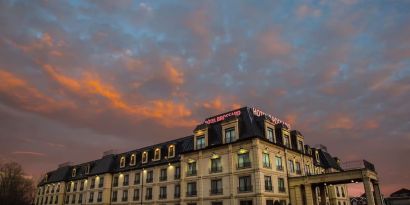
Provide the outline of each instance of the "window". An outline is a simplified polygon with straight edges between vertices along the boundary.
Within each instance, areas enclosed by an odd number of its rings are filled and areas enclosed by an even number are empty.
[[[295,172],[293,160],[288,160],[288,169],[290,170],[287,170],[291,173],[294,173]]]
[[[126,167],[125,166],[125,158],[123,155],[120,159],[120,168]]]
[[[112,191],[112,201],[114,202],[118,201],[117,200],[118,191],[116,190],[114,191]]]
[[[300,162],[297,162],[295,163],[296,167],[296,172],[297,174],[301,174],[301,166]]]
[[[140,196],[139,191],[139,189],[134,189],[133,196],[133,201],[138,201],[139,199],[139,194]]]
[[[196,166],[196,162],[194,161],[189,163],[188,162],[187,176],[195,176],[197,173]]]
[[[74,204],[76,200],[76,195],[74,194],[73,193],[71,203]]]
[[[83,179],[80,183],[80,191],[83,191],[84,189],[84,181]]]
[[[343,187],[341,187],[342,198],[343,197],[345,197],[345,192]]]
[[[73,168],[72,173],[72,177],[75,177],[76,175],[76,168]]]
[[[165,168],[163,169],[161,169],[160,172],[160,176],[159,180],[162,181],[166,181],[167,179],[167,169]]]
[[[82,193],[79,194],[78,203],[81,204],[82,203],[82,199],[83,197]],[[58,201],[57,198],[59,197],[56,197],[56,201]],[[57,205],[57,202],[56,203]]]
[[[97,197],[97,202],[101,202],[102,200],[102,191],[99,191]]]
[[[58,204],[58,198],[60,197],[56,196],[55,199],[54,203],[57,204]],[[80,196],[79,201],[80,199],[81,198],[83,197],[81,197],[82,195],[81,193]],[[80,203],[81,203],[82,202],[80,202]]]
[[[317,163],[321,164],[320,163],[320,160],[318,151],[315,151],[315,155]]]
[[[274,132],[272,128],[268,127],[267,130],[266,137],[270,142],[274,142],[275,141],[274,138]]]
[[[252,191],[251,178],[250,176],[241,176],[243,177],[239,177],[239,183],[238,192],[248,192]]]
[[[233,127],[225,129],[225,143],[230,143],[234,141],[235,139],[235,129],[236,128]]]
[[[289,136],[285,134],[283,137],[283,140],[284,146],[290,148],[290,145]]]
[[[223,193],[222,180],[223,179],[214,179],[216,180],[211,180],[211,187],[210,194],[213,195],[218,195]]]
[[[148,152],[146,151],[145,150],[142,154],[142,163],[147,163],[148,161]]]
[[[192,196],[196,196],[197,195],[196,182],[191,182],[187,183],[187,195],[188,197]]]
[[[174,198],[180,198],[180,185],[178,184],[176,184],[174,188]]]
[[[238,154],[238,166],[237,164],[238,169],[248,168],[251,167],[251,161],[250,163],[249,153],[247,152],[248,153]]]
[[[141,179],[140,173],[135,173],[134,182],[135,185],[140,184],[140,177]]]
[[[211,202],[211,205],[223,205],[223,202],[219,201],[220,202]]]
[[[298,149],[299,151],[303,151],[303,146],[304,148],[303,141],[299,140],[298,143]]]
[[[156,148],[154,152],[154,161],[160,160],[160,155],[161,154],[160,150],[161,152],[160,148]]]
[[[147,200],[151,200],[152,198],[152,188],[150,187],[146,189],[146,194],[145,199]]]
[[[92,203],[94,200],[94,192],[90,192],[89,198],[89,202]],[[67,202],[66,201],[66,203],[67,203]]]
[[[65,201],[66,204],[70,203],[69,202],[70,195],[67,195]],[[91,194],[90,197],[91,199]],[[90,202],[92,202],[91,200]],[[46,201],[45,203],[47,203]],[[47,201],[47,198],[46,199]]]
[[[165,186],[161,186],[163,187],[160,187],[159,199],[166,199],[167,197],[167,187]]]
[[[170,145],[168,148],[168,158],[171,158],[175,156],[175,145]]]
[[[153,181],[153,170],[151,170],[147,172],[146,183],[152,183]]]
[[[60,184],[57,184],[57,187],[56,192],[58,193],[60,190]]]
[[[339,187],[337,185],[336,188],[337,197],[340,197]]]
[[[75,181],[73,190],[74,192],[77,191],[77,187],[78,183],[76,182]]]
[[[113,187],[117,187],[118,185],[118,176],[114,176],[113,183]]]
[[[271,168],[271,165],[269,155],[268,153],[263,153],[263,167],[266,168]]]
[[[175,180],[180,179],[181,171],[180,167],[178,166],[176,167],[175,168],[175,173],[174,178]]]
[[[123,190],[122,195],[122,200],[123,202],[128,200],[128,190]]]
[[[310,170],[310,167],[307,163],[305,166],[305,172],[308,176],[309,175],[311,174]]]
[[[272,181],[271,176],[264,176],[265,187],[265,191],[273,192],[271,191],[273,191]]]
[[[90,164],[88,164],[85,169],[85,174],[89,174],[90,170]]]
[[[136,155],[134,154],[132,154],[130,158],[130,165],[132,166],[136,164]]]
[[[95,180],[94,176],[91,180],[90,189],[93,189],[95,186]]]
[[[274,205],[274,201],[272,200],[266,200],[266,205]]]
[[[252,200],[241,200],[240,203],[240,205],[252,205],[253,204]]]
[[[200,149],[205,148],[205,136],[203,135],[199,136],[196,138],[196,149]]]
[[[285,187],[284,179],[282,178],[278,178],[278,186],[279,192],[286,192]]]
[[[100,177],[99,180],[99,188],[102,188],[104,184],[104,177]]]
[[[123,180],[123,186],[128,186],[129,184],[129,175],[127,174],[125,174]]]
[[[211,168],[210,172],[213,173],[222,172],[221,158],[219,157],[217,158],[211,159]]]

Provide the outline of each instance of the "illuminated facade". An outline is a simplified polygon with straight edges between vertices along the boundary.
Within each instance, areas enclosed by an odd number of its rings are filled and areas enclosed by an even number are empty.
[[[192,135],[182,138],[118,154],[112,153],[105,153],[101,159],[76,165],[66,164],[48,173],[38,186],[34,204],[98,204],[105,205],[112,204],[223,205],[249,205],[253,204],[270,205],[297,203],[308,204],[305,200],[299,199],[294,187],[290,188],[289,180],[298,177],[319,175],[341,171],[338,159],[331,156],[324,147],[318,147],[312,148],[304,143],[304,136],[298,131],[290,129],[290,125],[274,117],[253,108],[245,107],[240,109],[209,118],[195,128]],[[350,205],[346,185],[340,184],[326,187],[321,199],[319,188],[314,188],[310,197],[314,199],[313,204]]]

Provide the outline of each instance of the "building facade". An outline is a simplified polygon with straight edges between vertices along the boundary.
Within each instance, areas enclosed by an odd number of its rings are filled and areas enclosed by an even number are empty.
[[[298,131],[290,129],[290,125],[255,108],[244,107],[239,109],[209,118],[195,128],[192,135],[174,140],[122,153],[105,153],[101,159],[76,165],[70,164],[61,165],[58,169],[47,173],[38,186],[35,202],[36,205],[54,204],[126,205],[136,204],[185,205],[286,205],[291,203],[296,196],[289,189],[289,178],[316,175],[341,171],[339,160],[331,156],[324,146],[312,147],[305,144],[303,135]],[[341,205],[350,205],[346,184],[340,184],[332,186],[326,186],[324,197],[319,197],[321,190],[314,190],[312,194],[316,204]]]

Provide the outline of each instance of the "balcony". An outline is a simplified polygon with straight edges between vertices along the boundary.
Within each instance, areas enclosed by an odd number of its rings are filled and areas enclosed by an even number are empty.
[[[266,163],[263,163],[263,168],[271,169],[271,165]]]
[[[134,196],[133,199],[133,201],[138,201],[139,200],[139,196]]]
[[[100,183],[98,187],[101,188],[103,187],[103,183]]]
[[[123,202],[128,201],[128,198],[122,198],[121,201]]]
[[[97,202],[102,202],[102,198],[97,198]],[[81,203],[80,200],[79,203]]]
[[[150,178],[146,178],[146,183],[152,183],[153,182],[153,178],[151,176]]]
[[[174,177],[175,181],[176,180],[180,179],[180,174],[175,174]]]
[[[180,194],[181,193],[178,192],[174,193],[174,198],[180,198]]]
[[[218,173],[222,172],[222,166],[218,166],[216,167],[211,167],[209,171],[209,173]]]
[[[283,171],[283,166],[276,166],[276,170],[279,171]]]
[[[159,199],[166,199],[167,197],[167,195],[165,194],[160,194],[159,197]]]
[[[112,199],[112,202],[116,202],[117,200],[116,196],[115,198],[114,196]],[[90,202],[92,202],[91,200]]]
[[[152,200],[152,195],[146,195],[145,198],[145,200]]]
[[[140,180],[135,180],[134,183],[134,185],[140,184]]]
[[[265,191],[268,192],[273,192],[273,186],[271,185],[267,185],[269,186],[265,186]]]
[[[287,192],[286,191],[285,187],[279,187],[278,191],[279,189],[279,192],[283,193]]]
[[[90,187],[90,189],[94,189],[95,188],[95,184],[91,184]],[[115,184],[114,183],[114,185],[115,185]]]
[[[128,186],[129,184],[129,182],[128,181],[124,181],[123,184],[123,186]]]
[[[166,175],[164,176],[160,176],[159,180],[162,181],[166,181],[167,180],[167,176]]]
[[[187,197],[193,197],[197,196],[197,191],[195,190],[191,191],[188,191],[186,194]]]
[[[250,168],[251,166],[251,162],[245,162],[241,163],[238,163],[237,165],[237,169],[241,169]]]
[[[301,175],[302,173],[302,171],[300,170],[296,170],[296,174]]]
[[[186,172],[186,176],[196,176],[197,174],[197,170],[189,170]]]
[[[223,193],[223,189],[221,188],[219,189],[211,189],[210,191],[210,195],[222,195]]]
[[[252,192],[252,190],[253,190],[251,185],[246,185],[248,186],[242,186],[238,187],[238,192],[241,193],[248,192]]]

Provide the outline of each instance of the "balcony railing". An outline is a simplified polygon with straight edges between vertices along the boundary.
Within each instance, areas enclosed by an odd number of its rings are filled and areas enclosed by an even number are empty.
[[[251,192],[252,190],[252,186],[248,185],[249,186],[242,186],[238,187],[238,192]]]
[[[152,183],[153,182],[153,178],[151,176],[150,178],[146,178],[146,183]]]
[[[296,174],[301,175],[302,173],[302,171],[300,170],[296,170]]]
[[[113,185],[113,187],[117,187],[118,186],[118,182],[114,182]],[[94,188],[94,187],[93,186],[93,188]]]
[[[114,196],[112,199],[113,202],[116,202],[117,200],[116,196],[115,198]],[[91,199],[90,202],[92,202]]]
[[[180,174],[175,174],[174,177],[175,180],[180,179]]]
[[[283,171],[283,166],[276,166],[276,170],[279,171]]]
[[[269,192],[273,192],[273,186],[271,185],[267,185],[269,186],[265,186],[265,191]]]
[[[279,192],[283,193],[287,192],[286,191],[285,187],[280,187],[278,188]]]
[[[122,198],[123,203],[124,202],[128,200],[128,198]]]
[[[103,183],[100,183],[99,186],[99,188],[102,188],[103,187]]]
[[[152,195],[146,195],[145,198],[145,200],[151,200],[152,199]]]
[[[222,172],[222,166],[217,166],[219,167],[211,167],[209,171],[209,173],[217,173]]]
[[[180,193],[174,193],[174,198],[180,198]]]
[[[160,176],[159,180],[162,181],[166,181],[167,180],[167,176]]]
[[[167,195],[165,194],[160,194],[159,197],[159,199],[166,199],[167,197]]]
[[[239,163],[237,164],[237,168],[240,169],[250,168],[251,166],[251,162],[242,162],[244,163]]]
[[[344,170],[350,170],[361,169],[365,169],[376,172],[375,171],[375,166],[373,164],[366,160],[359,160],[355,161],[351,161],[347,162],[341,164],[341,168]]]
[[[195,190],[193,191],[188,191],[186,194],[187,197],[192,197],[197,196],[197,191]]]
[[[140,184],[140,180],[134,180],[134,183],[135,185]]]
[[[95,188],[95,184],[91,184],[90,187],[90,189],[94,189]],[[114,185],[115,185],[115,184],[114,183]]]
[[[124,181],[123,184],[123,186],[128,186],[129,185],[129,181]]]
[[[270,169],[271,168],[271,164],[263,163],[263,167],[266,168]]]
[[[139,200],[139,196],[134,196],[133,199],[133,201],[138,201]]]
[[[223,189],[221,188],[217,189],[211,189],[210,191],[210,195],[219,195],[223,194]]]
[[[188,176],[196,176],[197,174],[197,170],[188,170],[186,174]]]

